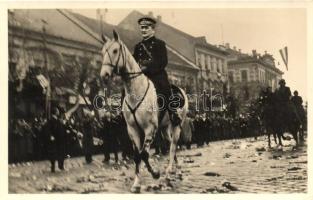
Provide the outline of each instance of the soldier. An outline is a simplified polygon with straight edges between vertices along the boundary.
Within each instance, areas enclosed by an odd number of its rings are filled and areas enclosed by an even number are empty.
[[[93,125],[93,116],[91,112],[90,114],[88,110],[83,109],[84,119],[83,117],[82,123],[83,141],[82,140],[85,157],[86,163],[89,164],[92,162],[93,146],[93,130],[94,132]]]
[[[240,136],[239,137],[241,138],[246,137],[247,130],[247,126],[246,117],[244,115],[240,114],[239,119],[240,132]]]
[[[205,126],[206,127],[205,130],[205,141],[207,145],[208,145],[210,141],[211,127],[211,120],[209,114],[210,113],[206,113]]]
[[[193,122],[194,129],[194,133],[192,139],[193,142],[197,143],[199,137],[200,131],[200,115],[197,113],[195,116],[195,118]]]
[[[132,144],[127,132],[127,125],[125,120],[121,112],[120,112],[115,119],[117,123],[117,127],[118,139],[120,143],[122,154],[122,159],[125,160],[129,159],[133,157],[133,153]]]
[[[302,105],[303,101],[301,96],[298,95],[298,91],[296,89],[294,92],[294,95],[291,99],[291,100],[295,107],[297,116],[299,120],[300,120],[302,124],[304,124],[305,118],[305,113],[304,109]]]
[[[109,163],[110,157],[110,137],[112,129],[111,115],[108,111],[105,116],[102,119],[102,133],[101,137],[103,141],[103,148],[104,158],[103,163]]]
[[[277,119],[279,119],[279,123],[282,125],[286,125],[290,123],[291,123],[291,115],[293,111],[293,110],[290,103],[291,93],[290,88],[286,86],[286,83],[284,79],[281,79],[279,82],[280,87],[277,89],[275,93],[277,109],[278,113]]]
[[[165,42],[155,37],[155,30],[156,20],[150,17],[143,17],[138,20],[138,22],[143,39],[143,40],[136,45],[134,51],[134,57],[141,69],[144,74],[153,82],[156,89],[157,94],[165,97],[164,101],[165,109],[169,111],[171,121],[175,126],[180,124],[181,120],[178,115],[175,109],[169,107],[169,101],[171,94],[171,90],[170,85],[167,74],[165,68],[168,62],[166,45]],[[159,101],[163,99],[158,98]]]
[[[52,116],[50,120],[47,123],[45,127],[46,142],[48,150],[48,156],[51,163],[51,172],[54,173],[55,171],[55,161],[58,161],[58,167],[60,170],[64,170],[64,162],[66,151],[66,137],[65,128],[59,118],[60,117],[60,113],[57,107],[52,110]]]
[[[285,103],[289,101],[291,96],[291,92],[289,87],[286,86],[286,83],[284,79],[281,79],[279,82],[280,87],[278,89],[276,92],[277,94],[277,100],[283,103]]]

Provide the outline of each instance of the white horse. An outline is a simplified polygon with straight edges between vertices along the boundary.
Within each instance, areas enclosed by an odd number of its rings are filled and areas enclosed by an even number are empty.
[[[175,173],[174,164],[175,160],[177,163],[176,153],[176,149],[181,130],[181,125],[175,126],[172,125],[168,112],[166,111],[163,118],[159,121],[160,117],[160,112],[158,108],[156,89],[153,84],[142,72],[139,66],[123,42],[119,38],[118,34],[113,30],[114,39],[109,40],[104,37],[102,37],[104,44],[102,51],[103,59],[100,75],[103,81],[107,81],[113,74],[121,76],[125,92],[125,96],[122,107],[123,114],[127,123],[127,130],[133,145],[134,150],[135,174],[135,179],[130,192],[139,193],[141,187],[140,174],[139,172],[141,161],[143,161],[154,179],[158,179],[160,176],[160,171],[152,168],[149,162],[149,149],[157,131],[160,131],[166,133],[171,142],[170,149],[170,160],[166,172],[167,178],[171,173]],[[187,96],[184,91],[180,89],[185,99],[185,104],[180,108],[177,111],[183,122],[185,120],[188,108]]]

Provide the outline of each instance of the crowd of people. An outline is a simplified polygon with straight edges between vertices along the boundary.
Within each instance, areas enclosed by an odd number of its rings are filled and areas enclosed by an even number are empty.
[[[131,144],[126,131],[126,125],[121,113],[107,112],[100,120],[91,112],[86,109],[81,109],[81,116],[73,115],[68,119],[66,119],[61,109],[54,107],[52,110],[50,120],[43,117],[34,118],[33,120],[17,119],[10,120],[9,137],[9,162],[12,163],[47,159],[51,161],[52,166],[51,170],[54,171],[54,164],[57,160],[62,170],[65,157],[85,156],[86,163],[91,163],[93,154],[103,153],[104,157],[103,162],[109,162],[110,158],[110,153],[114,153],[115,157],[115,161],[118,161],[118,151],[122,150],[122,157],[125,159],[130,157],[131,149]]]
[[[64,170],[64,158],[84,155],[86,163],[92,163],[94,154],[103,154],[104,158],[103,163],[110,163],[110,154],[113,153],[115,162],[119,161],[119,152],[122,152],[122,159],[128,159],[132,158],[132,144],[127,133],[126,123],[121,112],[107,112],[101,117],[97,116],[91,111],[84,107],[67,119],[63,110],[55,106],[52,110],[50,120],[43,117],[37,117],[32,120],[18,119],[10,119],[9,130],[9,162],[11,163],[35,160],[50,160],[51,164],[51,171],[55,172],[55,162],[57,161],[59,170]],[[179,142],[179,146],[186,145],[188,150],[194,143],[198,148],[212,141],[250,137],[256,138],[266,133],[266,129],[263,118],[267,110],[263,108],[267,106],[268,100],[273,93],[268,89],[261,91],[259,98],[252,102],[247,112],[233,116],[226,111],[201,113],[189,114],[185,123],[181,137]],[[169,149],[169,144],[165,137],[158,133],[151,147],[155,149],[155,154],[166,154]],[[288,97],[299,118],[303,121],[305,119],[302,99],[296,90],[293,96]]]

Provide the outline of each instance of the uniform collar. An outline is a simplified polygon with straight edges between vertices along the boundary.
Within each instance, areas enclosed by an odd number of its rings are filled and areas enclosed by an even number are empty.
[[[150,37],[145,39],[144,37],[143,42],[146,42],[151,41],[155,39],[155,36],[153,35]]]

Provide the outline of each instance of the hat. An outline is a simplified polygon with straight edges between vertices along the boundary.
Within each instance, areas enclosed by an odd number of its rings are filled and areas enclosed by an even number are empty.
[[[279,82],[279,84],[286,84],[285,80],[283,79],[282,78]]]
[[[141,25],[152,25],[156,24],[156,20],[148,16],[145,16],[138,19],[138,24]]]

